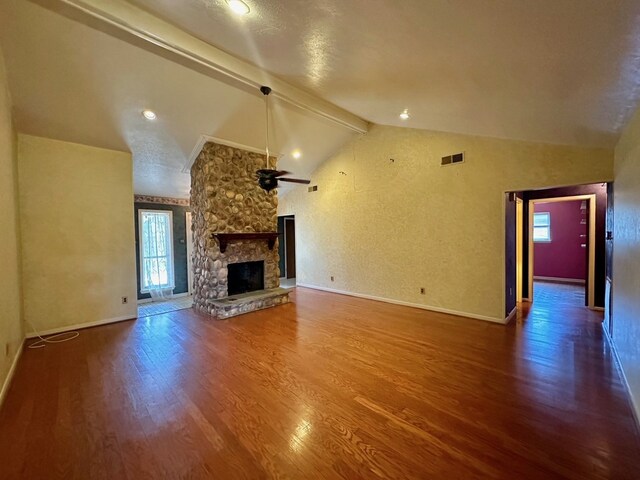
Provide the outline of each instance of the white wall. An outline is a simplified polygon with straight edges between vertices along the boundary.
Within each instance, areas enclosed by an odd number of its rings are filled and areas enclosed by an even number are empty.
[[[11,106],[2,51],[0,51],[0,273],[0,290],[1,294],[0,311],[0,402],[1,402],[10,371],[17,357],[24,336],[21,319],[20,264],[17,184],[16,139],[11,117]]]
[[[18,140],[20,213],[22,240],[24,314],[26,332],[31,332],[33,327],[40,331],[48,331],[76,325],[136,317],[136,267],[134,233],[132,164],[131,154],[20,134]],[[122,296],[128,296],[128,304],[121,304]]]
[[[396,300],[496,321],[504,321],[505,258],[504,192],[508,191],[609,181],[613,178],[613,151],[609,149],[567,147],[373,125],[369,133],[350,144],[320,167],[312,176],[312,184],[318,184],[318,192],[308,193],[306,187],[294,187],[280,198],[279,215],[296,214],[298,283]],[[460,165],[440,167],[440,157],[465,151],[467,161]],[[426,295],[420,295],[420,287],[426,288]]]
[[[638,110],[623,134],[615,150],[614,217],[613,278],[613,338],[632,397],[637,417],[640,418],[640,110]]]

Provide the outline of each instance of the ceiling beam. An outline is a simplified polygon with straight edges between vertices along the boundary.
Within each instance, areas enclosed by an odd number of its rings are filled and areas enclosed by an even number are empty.
[[[359,133],[368,132],[369,123],[357,116],[331,103],[283,81],[252,64],[237,58],[189,34],[177,27],[123,0],[32,0],[33,2],[97,29],[152,51],[224,82],[252,92],[259,96],[259,86],[268,85],[273,90],[271,95],[297,107],[306,110]]]

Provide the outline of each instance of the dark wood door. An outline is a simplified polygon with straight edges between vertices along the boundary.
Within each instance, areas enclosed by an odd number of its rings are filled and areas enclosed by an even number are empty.
[[[585,252],[585,259],[586,271],[584,295],[585,303],[585,307],[588,307],[590,303],[590,283],[592,280],[590,275],[591,263],[590,253],[591,247],[591,242],[595,242],[596,238],[591,238],[591,209],[595,207],[590,200],[585,200],[586,206],[586,210],[582,210],[582,215],[583,219],[586,219],[586,229],[584,230],[586,237],[586,241],[583,243],[586,245]],[[593,281],[595,281],[594,277]]]
[[[296,278],[296,263],[295,240],[295,220],[287,218],[285,221],[285,239],[286,261],[286,278]]]
[[[613,261],[613,256],[614,208],[614,183],[607,183],[607,203],[606,216],[605,239],[605,272],[606,280],[605,287],[605,306],[607,311],[605,317],[608,322],[605,326],[610,334],[613,334],[613,316],[612,293]]]

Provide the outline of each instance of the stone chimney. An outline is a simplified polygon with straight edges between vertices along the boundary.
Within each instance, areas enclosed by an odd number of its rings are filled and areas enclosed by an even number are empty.
[[[215,307],[211,304],[212,300],[228,297],[228,265],[243,262],[264,261],[264,290],[279,287],[279,258],[277,244],[270,250],[265,240],[244,240],[230,242],[223,254],[220,250],[220,244],[211,234],[220,233],[277,232],[277,191],[266,192],[258,186],[255,170],[266,168],[265,155],[210,142],[205,144],[191,169],[191,201],[194,248],[193,266],[194,270],[194,307],[203,312],[215,315]],[[275,168],[276,159],[271,158],[270,167]],[[286,303],[282,300],[276,303]]]

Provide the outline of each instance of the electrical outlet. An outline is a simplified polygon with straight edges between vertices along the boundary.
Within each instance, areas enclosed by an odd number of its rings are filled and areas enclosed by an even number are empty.
[[[420,292],[423,296],[425,293],[425,288],[423,287],[420,288]]]
[[[127,296],[123,296],[122,299],[122,304],[127,304],[128,302],[128,298]]]
[[[332,276],[330,277],[332,282],[334,281],[334,276]]]

